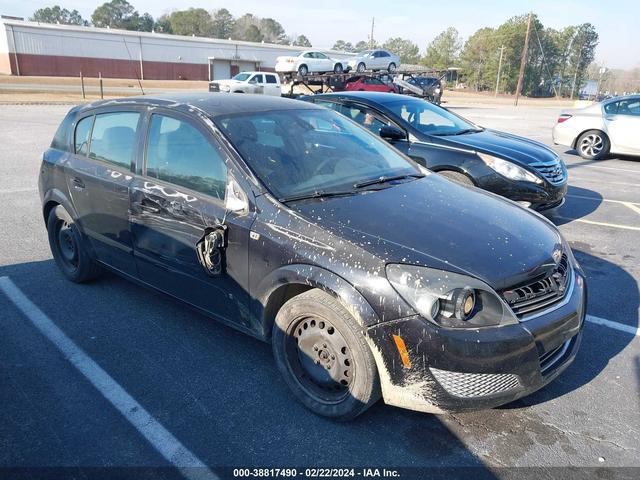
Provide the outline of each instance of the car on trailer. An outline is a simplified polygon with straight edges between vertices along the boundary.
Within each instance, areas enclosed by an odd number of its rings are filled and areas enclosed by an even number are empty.
[[[370,91],[383,92],[398,93],[398,87],[391,83],[386,83],[384,82],[376,76],[366,75],[359,75],[348,78],[345,82],[344,87],[344,91]]]
[[[476,186],[511,199],[535,210],[550,213],[563,204],[568,186],[568,173],[563,161],[553,150],[538,142],[511,134],[481,127],[444,108],[418,98],[405,95],[387,94],[372,92],[338,92],[308,96],[301,99],[338,111],[389,141],[399,150],[420,164],[451,179],[469,186]]]
[[[268,72],[254,72],[240,72],[231,79],[214,80],[209,82],[209,92],[241,93],[262,94],[276,96],[281,96],[281,87],[279,75]]]
[[[366,70],[375,71],[385,70],[393,74],[401,65],[400,56],[385,50],[377,49],[375,50],[367,50],[359,53],[354,57],[349,59],[347,64],[349,68],[359,73],[365,72]]]
[[[315,413],[340,420],[352,419],[381,398],[391,405],[435,413],[493,407],[523,397],[555,379],[575,359],[586,312],[585,276],[556,226],[518,205],[478,189],[469,189],[424,169],[382,140],[336,112],[308,103],[270,96],[214,94],[151,95],[75,106],[65,117],[43,158],[39,180],[42,211],[55,264],[69,280],[80,283],[95,279],[105,269],[172,296],[233,327],[271,343],[276,364],[294,395]],[[113,290],[113,308],[124,309]],[[250,348],[236,355],[251,355]]]
[[[338,74],[348,70],[346,65],[343,60],[334,59],[322,52],[310,50],[307,50],[300,53],[296,56],[280,56],[276,58],[275,71],[281,73],[296,73],[303,77],[311,73],[325,73],[332,72]]]

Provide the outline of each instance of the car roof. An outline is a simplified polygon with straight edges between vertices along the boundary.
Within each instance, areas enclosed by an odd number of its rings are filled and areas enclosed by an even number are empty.
[[[602,103],[607,103],[616,102],[621,100],[634,99],[640,99],[640,95],[636,94],[631,94],[629,95],[617,96],[602,100]]]
[[[404,95],[384,92],[366,91],[345,91],[343,92],[339,92],[313,95],[311,98],[320,98],[324,97],[329,98],[352,98],[372,103],[384,104],[401,99],[414,98]]]
[[[93,108],[109,106],[130,106],[134,105],[168,107],[187,112],[196,108],[204,112],[211,117],[236,113],[247,113],[277,110],[310,109],[309,104],[296,100],[265,95],[219,93],[199,92],[197,93],[171,93],[129,97],[111,100],[105,100],[92,103],[81,108],[82,111]],[[313,106],[310,108],[322,108]]]

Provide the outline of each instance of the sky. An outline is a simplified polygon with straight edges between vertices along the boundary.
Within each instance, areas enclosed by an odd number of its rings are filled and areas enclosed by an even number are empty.
[[[591,0],[542,0],[533,1],[519,0],[458,0],[451,2],[436,2],[420,0],[345,0],[341,2],[322,0],[301,1],[263,0],[243,0],[236,2],[213,0],[128,0],[141,13],[148,12],[155,18],[170,11],[193,7],[211,10],[226,8],[236,17],[248,12],[261,17],[272,17],[282,24],[288,35],[306,34],[314,47],[329,49],[338,38],[353,43],[367,39],[371,26],[371,18],[375,17],[374,38],[381,43],[390,37],[406,37],[418,44],[422,52],[434,37],[449,26],[455,26],[464,40],[479,28],[499,25],[510,17],[534,11],[545,27],[559,28],[588,22],[593,24],[600,36],[600,42],[596,51],[596,62],[610,68],[640,68],[640,0],[597,1]],[[103,2],[96,0],[21,0],[0,0],[0,14],[28,17],[38,8],[57,4],[70,10],[76,9],[88,20],[95,7]]]

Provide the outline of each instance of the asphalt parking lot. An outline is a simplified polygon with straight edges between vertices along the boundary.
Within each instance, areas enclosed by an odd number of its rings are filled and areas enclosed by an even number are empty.
[[[473,467],[473,472],[503,478],[513,473],[503,467],[540,467],[535,478],[551,477],[555,467],[589,467],[579,475],[636,477],[640,467],[640,332],[638,328],[640,299],[640,159],[614,158],[598,162],[585,161],[563,147],[555,147],[569,167],[570,187],[567,202],[552,219],[571,244],[588,277],[589,294],[588,317],[581,349],[573,365],[557,380],[532,396],[498,409],[454,415],[437,416],[401,410],[379,404],[352,423],[340,424],[314,416],[292,398],[272,361],[270,347],[192,311],[173,300],[110,275],[88,285],[76,285],[64,280],[51,259],[36,188],[40,160],[68,106],[2,105],[0,113],[0,279],[0,350],[0,467],[68,467],[76,478],[92,478],[101,467],[171,467],[172,447],[182,447],[188,458],[208,465],[214,474],[228,477],[230,467],[414,467],[415,478],[423,478],[424,468]],[[455,111],[484,126],[510,131],[550,144],[551,130],[559,108],[447,105]],[[34,317],[52,321],[48,331],[62,334],[87,355],[79,359],[78,350],[60,349],[32,322]],[[113,383],[91,384],[82,368],[98,365]],[[168,450],[161,451],[143,433],[150,424]],[[116,409],[112,400],[124,391],[133,402]],[[149,415],[141,420],[134,413],[141,408]],[[167,476],[180,476],[170,469],[160,471]]]

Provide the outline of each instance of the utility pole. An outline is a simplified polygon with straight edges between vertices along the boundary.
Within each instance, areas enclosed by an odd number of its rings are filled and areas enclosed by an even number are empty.
[[[517,106],[520,93],[522,88],[523,80],[527,57],[529,40],[530,30],[531,28],[532,14],[530,11],[528,19],[527,27],[524,44],[524,48],[522,53],[521,62],[517,85],[516,91],[515,104]]]
[[[576,65],[576,67],[574,73],[571,91],[570,99],[573,100],[574,94],[577,78],[578,69],[581,61],[582,55],[583,50],[586,42],[582,44],[577,60]]]
[[[493,96],[497,97],[499,89],[500,80],[502,64],[503,57],[504,45],[502,45],[499,50],[500,50],[499,65],[498,64],[497,79],[496,84],[495,95]]]
[[[369,44],[369,48],[372,49],[374,48],[374,31],[375,17],[373,17],[372,20],[371,27],[370,40]]]

